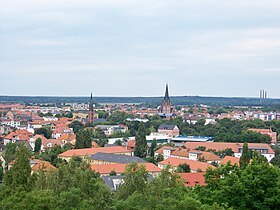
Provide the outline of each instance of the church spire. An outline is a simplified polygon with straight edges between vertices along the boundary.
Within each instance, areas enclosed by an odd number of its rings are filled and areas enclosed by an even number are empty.
[[[164,101],[166,102],[170,102],[169,92],[168,88],[168,84],[166,84],[166,87]]]
[[[93,105],[93,101],[92,92],[91,94],[89,108],[89,113],[88,117],[89,123],[94,123],[94,112]]]

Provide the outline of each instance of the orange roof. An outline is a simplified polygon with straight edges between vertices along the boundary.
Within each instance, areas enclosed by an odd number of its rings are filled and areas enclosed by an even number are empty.
[[[205,186],[206,184],[204,175],[206,174],[203,172],[196,172],[194,173],[178,173],[178,174],[184,181],[183,183],[184,185],[189,187],[193,187],[197,185]]]
[[[190,160],[188,160],[176,158],[169,157],[171,158],[167,158],[167,159],[160,162],[159,163],[159,164],[164,165],[170,165],[174,167],[178,167],[181,164],[185,164],[185,163],[189,165],[191,169],[191,170],[195,171],[199,170],[206,171],[208,167],[212,168],[216,168],[214,166],[208,163],[196,161]]]
[[[114,146],[110,147],[103,147],[93,148],[77,149],[65,151],[64,153],[57,155],[60,157],[66,157],[81,156],[92,155],[98,152],[109,153],[130,153],[130,151],[120,146]]]
[[[64,133],[66,134],[62,134],[59,139],[60,140],[64,140],[70,142],[68,141],[72,141],[76,139],[76,134],[72,134]]]
[[[227,149],[227,148],[231,148],[233,152],[237,153],[239,152],[239,148],[241,148],[243,147],[243,143],[237,143],[219,142],[187,142],[183,145],[187,148],[192,150],[197,148],[200,146],[205,146],[207,151],[207,149],[212,149],[217,151],[221,151]],[[259,143],[248,143],[249,150],[250,148],[259,149],[267,149],[269,154],[274,154],[274,152],[271,147],[267,144]]]
[[[177,148],[175,148],[177,149],[173,151],[172,150],[171,155],[176,156],[189,158],[189,153],[187,149]]]
[[[113,170],[118,174],[124,173],[127,165],[130,165],[128,164],[93,164],[90,166],[93,171],[98,172],[101,174],[108,174]],[[161,170],[160,168],[155,165],[151,163],[142,163],[138,165],[145,165],[147,171],[150,172],[160,172]]]
[[[26,130],[17,130],[13,132],[12,132],[3,138],[8,139],[10,139],[11,140],[20,135],[26,139],[23,140],[27,140],[26,137],[26,136],[31,137],[34,135],[30,132]]]
[[[236,157],[230,156],[226,156],[221,160],[220,164],[224,164],[224,165],[228,163],[229,161],[231,165],[237,164],[238,165],[239,165],[239,161],[240,159]]]
[[[165,149],[169,149],[173,148],[176,149],[174,147],[170,146],[164,146],[159,149],[155,151],[156,152],[154,153],[163,154],[163,150]]]
[[[136,143],[136,141],[134,140],[128,140],[127,144],[127,148],[128,147],[134,148]]]
[[[46,171],[50,171],[57,170],[57,168],[55,167],[50,163],[46,161],[35,159],[31,160],[35,162],[37,162],[32,166],[31,170],[33,171],[37,171],[41,170]]]
[[[193,150],[188,153],[201,153],[197,156],[202,157],[204,157],[205,161],[218,161],[222,159],[218,156],[210,152],[201,151],[195,150]]]
[[[99,147],[99,145],[94,141],[92,141],[92,147],[95,148]]]

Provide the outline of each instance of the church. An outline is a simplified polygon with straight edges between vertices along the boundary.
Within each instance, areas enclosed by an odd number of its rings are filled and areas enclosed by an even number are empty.
[[[171,103],[169,93],[168,84],[166,84],[165,96],[164,97],[162,101],[162,104],[159,109],[159,114],[161,118],[171,118],[176,117],[175,111],[175,107],[171,106]]]

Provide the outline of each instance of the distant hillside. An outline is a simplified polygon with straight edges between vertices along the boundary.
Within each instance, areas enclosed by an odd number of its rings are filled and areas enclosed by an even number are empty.
[[[203,104],[213,106],[269,106],[280,105],[280,99],[267,99],[261,102],[259,98],[244,98],[222,97],[211,97],[189,96],[177,96],[175,97],[171,97],[171,101],[173,105],[184,105]],[[36,96],[32,97],[28,96],[0,96],[0,103],[22,103],[26,104],[35,103],[41,104],[46,103],[53,103],[57,104],[66,103],[76,102],[81,103],[85,103],[89,102],[89,97],[42,97]],[[94,100],[97,103],[139,103],[155,105],[159,105],[162,101],[162,97],[95,97]]]

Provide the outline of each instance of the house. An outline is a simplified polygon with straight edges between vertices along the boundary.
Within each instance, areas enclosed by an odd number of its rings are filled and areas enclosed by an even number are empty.
[[[183,182],[184,185],[188,187],[195,187],[196,185],[205,186],[206,184],[204,175],[206,174],[203,172],[195,172],[193,173],[178,173],[178,175],[182,178]]]
[[[134,140],[128,140],[126,148],[131,151],[134,152],[135,147],[136,143],[136,141]]]
[[[155,151],[155,156],[159,155],[159,154],[163,155],[164,159],[171,157],[182,159],[198,161],[200,160],[203,161],[210,163],[215,162],[220,162],[221,158],[218,156],[210,152],[200,151],[196,150],[192,150],[180,148],[176,148],[167,146],[165,146],[159,149],[160,150]]]
[[[77,156],[84,157],[90,156],[95,154],[99,152],[105,153],[118,154],[131,156],[131,151],[128,150],[120,146],[114,146],[112,147],[106,147],[90,148],[80,149],[76,149],[65,151],[65,152],[58,155],[58,157],[68,161],[69,160],[73,157]]]
[[[27,131],[28,130],[17,130],[13,132],[12,132],[3,138],[4,140],[4,145],[5,145],[10,142],[16,143],[14,142],[18,141],[29,141],[29,140],[33,135],[32,133]]]
[[[178,136],[174,137],[169,141],[175,144],[175,146],[182,146],[185,144],[183,143],[190,142],[206,142],[210,141],[211,142],[213,141],[213,137],[205,136]]]
[[[240,158],[235,157],[231,156],[226,156],[220,161],[220,165],[226,165],[228,162],[232,165],[237,164],[239,167],[239,162]]]
[[[63,134],[57,139],[63,142],[63,144],[70,144],[75,145],[76,139],[76,134],[70,133],[65,133]]]
[[[100,164],[91,164],[91,166],[90,166],[92,170],[99,173],[103,176],[109,175],[112,171],[115,171],[117,175],[122,175],[126,170],[126,166],[130,164],[108,164],[104,165]],[[160,174],[161,170],[160,168],[152,163],[141,163],[138,165],[143,165],[145,166],[148,173],[149,174],[150,174],[154,177]]]
[[[271,137],[271,143],[272,145],[276,145],[277,141],[277,132],[274,132],[270,129],[255,129],[251,128],[253,129],[247,129],[250,131],[256,132],[258,133],[265,134]]]
[[[240,158],[242,154],[242,151],[243,143],[238,143],[218,142],[187,142],[183,145],[188,149],[193,150],[199,147],[205,147],[207,151],[208,150],[222,151],[226,149],[232,149],[232,150],[234,153],[234,155],[232,156]],[[272,149],[268,144],[258,143],[248,143],[248,147],[250,151],[254,151],[258,152],[267,158],[269,162],[275,155],[274,151]]]
[[[158,163],[158,167],[162,169],[163,169],[169,165],[171,166],[171,170],[174,171],[175,171],[180,164],[187,164],[190,166],[191,172],[204,172],[209,168],[215,168],[214,166],[208,163],[196,161],[190,160],[186,160],[177,158],[173,158],[171,157]]]
[[[40,171],[41,170],[46,171],[44,172],[48,172],[53,171],[58,169],[55,167],[50,163],[46,161],[37,159],[30,159],[30,161],[31,173],[35,173]],[[8,170],[10,170],[13,166],[16,161],[17,160],[15,160],[11,161],[8,165]]]
[[[180,133],[180,131],[177,125],[169,124],[161,124],[158,129],[158,133],[166,134],[167,135],[170,137],[178,136]]]
[[[104,182],[109,188],[111,192],[116,192],[120,185],[124,183],[124,175],[118,175],[114,176],[102,176],[102,179]],[[153,176],[149,174],[147,178],[148,182],[152,181],[154,178]]]
[[[146,161],[141,158],[133,156],[123,155],[107,153],[98,152],[90,156],[91,162],[93,164],[113,164],[117,163],[126,164],[134,162],[137,163],[145,163]]]
[[[52,134],[52,137],[56,139],[58,139],[64,134],[74,134],[73,129],[68,127],[69,126],[65,123],[57,123],[55,126],[55,128]]]
[[[126,125],[120,124],[118,125],[98,125],[94,127],[95,131],[97,129],[101,129],[107,137],[108,136],[109,136],[115,133],[119,132],[124,133],[128,131],[128,127]]]

